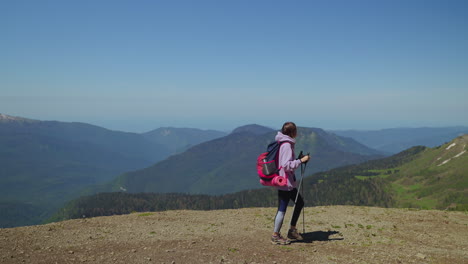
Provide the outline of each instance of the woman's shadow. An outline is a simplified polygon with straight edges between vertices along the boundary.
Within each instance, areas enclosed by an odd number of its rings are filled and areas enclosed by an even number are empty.
[[[341,233],[337,231],[325,231],[327,232],[321,231],[316,231],[314,232],[310,232],[301,234],[304,240],[300,240],[292,241],[294,243],[311,243],[314,241],[327,241],[340,240],[344,240]],[[336,235],[337,234],[341,237],[335,237],[329,238],[333,235]]]

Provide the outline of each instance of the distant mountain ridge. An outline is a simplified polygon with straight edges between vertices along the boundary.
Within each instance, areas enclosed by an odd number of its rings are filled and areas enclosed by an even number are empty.
[[[3,123],[10,122],[40,122],[37,120],[29,119],[21,117],[13,116],[8,115],[0,113],[0,122],[5,122]]]
[[[263,126],[256,124],[249,124],[251,125],[246,125],[239,127],[235,129],[231,132],[232,134],[237,133],[250,133],[258,135],[262,135],[267,133],[270,132],[274,131],[274,129]]]
[[[394,154],[414,146],[420,146],[435,147],[445,143],[461,135],[468,133],[468,127],[460,126],[453,127],[433,127],[411,128],[394,128],[378,130],[361,131],[359,130],[342,130],[330,131],[340,136],[352,138],[357,141],[371,148],[390,154]]]
[[[189,149],[185,152],[168,158],[147,168],[123,174],[114,181],[112,190],[116,191],[124,189],[130,192],[162,192],[166,193],[173,192],[211,194],[220,194],[261,187],[255,169],[255,162],[258,155],[266,150],[266,146],[274,140],[276,132],[272,129],[255,125],[249,125],[236,129],[227,136],[202,143]],[[379,157],[377,151],[368,148],[350,139],[345,139],[317,128],[298,128],[298,134],[296,147],[297,155],[301,149],[312,154],[309,172],[320,171],[347,164],[351,164]]]
[[[143,136],[149,140],[158,144],[162,145],[169,150],[171,155],[183,152],[189,148],[200,143],[221,137],[226,135],[227,133],[219,131],[213,130],[205,130],[190,128],[162,127],[142,134]]]

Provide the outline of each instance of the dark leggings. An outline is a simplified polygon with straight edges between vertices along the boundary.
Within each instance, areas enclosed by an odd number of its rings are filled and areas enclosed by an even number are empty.
[[[286,191],[278,190],[278,211],[282,212],[286,212],[286,210],[290,200],[294,202],[298,193],[298,191],[295,187],[294,189],[290,191]],[[304,205],[303,197],[299,194],[294,210],[290,225],[292,226],[296,226],[299,216]]]

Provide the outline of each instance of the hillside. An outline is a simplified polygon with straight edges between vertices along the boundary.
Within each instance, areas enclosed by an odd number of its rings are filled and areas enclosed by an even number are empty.
[[[394,154],[415,146],[435,147],[445,143],[463,134],[468,134],[468,127],[459,126],[457,127],[433,127],[411,128],[396,128],[377,130],[364,131],[356,130],[331,131],[340,136],[352,138],[358,142],[367,146],[385,153]]]
[[[79,196],[82,189],[89,185],[101,183],[108,181],[114,176],[129,170],[141,168],[163,158],[165,152],[161,146],[150,142],[138,134],[119,132],[81,123],[71,123],[33,120],[24,118],[0,115],[0,208],[2,212],[0,219],[0,227],[39,223],[43,218],[48,216],[66,201]]]
[[[175,192],[198,194],[222,194],[260,187],[255,169],[255,164],[257,156],[266,150],[266,146],[275,139],[276,132],[270,129],[266,129],[267,133],[259,133],[259,127],[254,124],[249,126],[237,129],[229,135],[197,145],[180,154],[171,156],[167,159],[147,168],[123,174],[114,181],[112,190],[117,191],[123,189],[133,193],[140,192],[162,192],[166,193]],[[309,173],[320,171],[343,165],[357,163],[378,157],[378,153],[350,139],[344,139],[317,128],[299,128],[296,149],[297,155],[301,149],[312,154],[312,159]]]
[[[438,208],[440,209],[453,208],[457,210],[468,210],[468,133],[455,139],[439,147],[427,149],[419,155],[419,157],[410,163],[394,168],[394,173],[388,177],[388,181],[392,183],[392,188],[396,193],[396,199],[400,207]],[[375,177],[386,177],[382,171],[377,171]]]
[[[466,263],[468,256],[468,216],[461,212],[375,208],[371,207],[339,206],[305,207],[304,222],[305,227],[304,240],[285,246],[272,245],[269,240],[273,227],[273,219],[277,208],[253,208],[232,210],[143,212],[127,215],[79,219],[43,225],[4,229],[0,229],[0,263],[183,263],[447,263]],[[288,208],[285,220],[290,219],[292,208]],[[303,218],[301,217],[297,226],[302,230]],[[287,232],[285,223],[281,233]]]
[[[149,139],[147,135],[114,131],[88,124],[73,122],[42,121],[0,114],[0,212],[0,227],[36,224],[47,218],[67,201],[84,194],[95,193],[86,188],[92,185],[105,183],[125,172],[143,168],[163,159],[172,154],[170,145],[176,143],[162,144]],[[203,139],[203,134],[207,131],[199,131],[197,142]],[[179,140],[184,141],[184,135],[179,135]],[[177,133],[182,134],[185,129],[179,129]],[[191,138],[184,142],[193,142]]]
[[[435,148],[416,147],[388,158],[363,163],[358,165],[345,167],[313,175],[305,181],[306,196],[315,197],[315,205],[340,204],[356,204],[381,205],[395,207],[405,207],[429,209],[443,209],[466,210],[468,206],[468,155],[467,151],[468,135],[464,135],[454,139],[450,142]],[[335,192],[341,194],[333,197],[326,193]],[[367,184],[368,188],[362,188]]]

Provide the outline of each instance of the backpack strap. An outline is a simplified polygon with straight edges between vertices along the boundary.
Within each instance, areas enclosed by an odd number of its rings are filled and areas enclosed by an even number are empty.
[[[279,157],[280,149],[282,145],[282,144],[286,143],[290,143],[291,145],[294,144],[290,141],[286,140],[287,141],[278,141],[278,150],[276,154],[275,159],[276,165],[277,163],[279,167],[278,168],[278,173],[282,168],[284,166],[280,166],[279,161]]]

